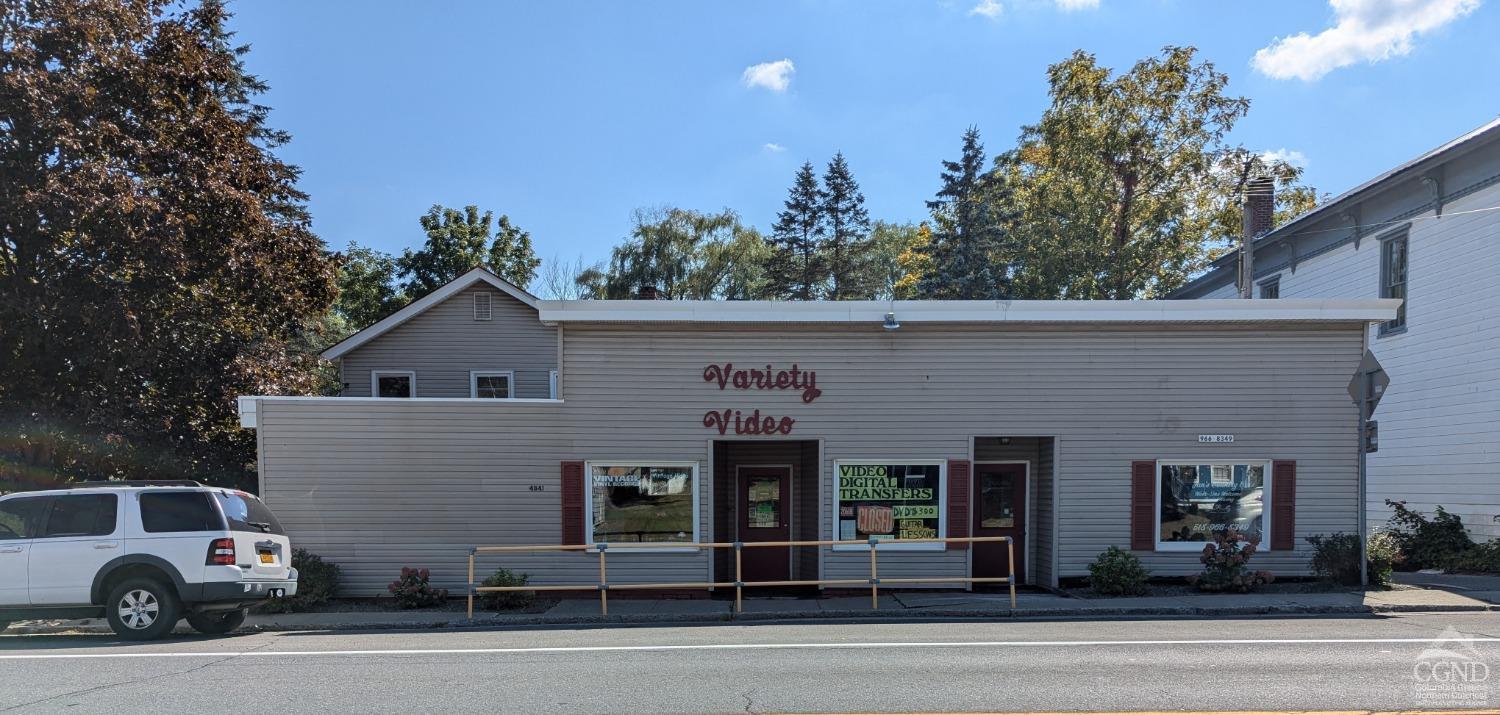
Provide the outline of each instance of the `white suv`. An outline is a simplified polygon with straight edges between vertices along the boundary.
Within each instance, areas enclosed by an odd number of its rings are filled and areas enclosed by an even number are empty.
[[[182,617],[199,632],[214,634],[231,632],[244,621],[248,606],[272,596],[295,595],[298,575],[290,565],[291,543],[273,514],[257,497],[242,491],[209,487],[190,481],[158,482],[90,482],[71,489],[16,493],[0,497],[0,631],[12,620],[105,616],[116,634],[129,639],[149,640],[168,634]]]

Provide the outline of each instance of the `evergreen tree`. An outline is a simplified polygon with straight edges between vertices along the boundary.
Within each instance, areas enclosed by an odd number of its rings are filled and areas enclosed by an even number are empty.
[[[931,270],[918,282],[918,292],[922,297],[937,299],[996,299],[1009,297],[1007,266],[997,263],[1004,231],[998,209],[1002,208],[1008,193],[1000,178],[985,171],[985,155],[977,127],[970,127],[964,134],[960,161],[943,161],[942,187],[927,205],[933,217],[933,228],[928,253],[932,260]]]
[[[820,194],[821,211],[826,228],[826,239],[823,247],[829,278],[825,294],[830,300],[863,299],[873,297],[876,286],[868,285],[864,278],[865,257],[869,250],[870,219],[864,205],[864,198],[841,152],[831,160],[823,177],[823,188]]]
[[[828,277],[823,253],[824,235],[824,204],[813,165],[806,161],[798,171],[785,203],[785,209],[778,213],[769,242],[772,252],[766,269],[767,293],[773,297],[798,300],[812,300],[820,295]]]

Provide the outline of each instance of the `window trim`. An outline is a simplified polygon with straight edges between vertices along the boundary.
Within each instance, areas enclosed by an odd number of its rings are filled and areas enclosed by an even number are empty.
[[[497,400],[507,400],[516,399],[515,371],[502,369],[483,369],[479,370],[471,370],[469,373],[470,399]],[[478,398],[478,377],[494,377],[504,375],[507,379],[507,396],[503,398]]]
[[[583,485],[584,495],[584,538],[589,552],[598,552],[598,542],[594,541],[593,522],[593,496],[592,469],[596,466],[655,467],[690,467],[692,488],[692,532],[691,542],[656,546],[626,546],[615,553],[697,553],[702,550],[697,544],[701,542],[702,522],[700,514],[703,495],[699,490],[701,483],[700,461],[635,459],[631,459],[597,459],[584,461]],[[613,548],[620,543],[639,543],[635,542],[601,542]]]
[[[416,372],[412,370],[389,369],[371,370],[370,387],[370,397],[380,399],[409,399],[417,396],[417,387]],[[403,376],[409,377],[411,394],[405,398],[380,398],[378,384],[381,376]]]
[[[837,480],[840,465],[878,465],[901,464],[912,465],[935,464],[939,466],[938,485],[939,526],[937,538],[946,538],[948,530],[949,474],[949,460],[945,458],[918,458],[895,457],[874,459],[834,459],[832,469],[833,487],[830,501],[832,505],[831,513],[834,535],[838,534],[841,502]],[[879,551],[943,551],[947,549],[946,542],[926,543],[900,543],[900,539],[890,539],[888,544],[885,540],[877,547]],[[837,552],[868,552],[872,547],[868,544],[830,545],[831,550]],[[970,490],[973,486],[971,465]]]
[[[1263,280],[1258,283],[1258,289],[1260,294],[1257,297],[1261,299],[1266,299],[1264,293],[1267,287],[1275,287],[1277,295],[1273,299],[1280,299],[1280,274],[1279,274]]]
[[[1208,541],[1198,542],[1162,542],[1161,537],[1161,511],[1162,495],[1161,468],[1163,464],[1185,464],[1213,466],[1243,464],[1249,465],[1263,464],[1262,478],[1263,501],[1261,544],[1260,550],[1269,550],[1272,527],[1273,500],[1272,481],[1272,459],[1228,458],[1206,459],[1199,457],[1157,459],[1155,463],[1154,482],[1153,535],[1155,552],[1201,552]]]
[[[472,295],[472,310],[473,320],[477,322],[489,322],[493,320],[493,308],[494,300],[492,291],[484,291],[475,291]],[[486,301],[484,318],[479,317],[479,303],[482,295]]]
[[[1378,237],[1377,241],[1380,251],[1378,297],[1387,298],[1387,293],[1390,288],[1390,268],[1389,263],[1390,247],[1392,243],[1400,240],[1405,263],[1403,277],[1401,284],[1403,295],[1400,299],[1402,303],[1398,310],[1398,315],[1396,319],[1379,323],[1376,337],[1383,337],[1402,334],[1408,329],[1408,310],[1410,291],[1410,260],[1409,223]],[[1392,325],[1399,320],[1399,325]]]

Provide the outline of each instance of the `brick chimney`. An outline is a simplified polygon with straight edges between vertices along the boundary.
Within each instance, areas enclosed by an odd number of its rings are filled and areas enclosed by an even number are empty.
[[[636,299],[641,300],[657,300],[659,297],[658,289],[652,285],[643,285],[638,290]]]
[[[1255,177],[1248,181],[1246,187],[1248,209],[1250,214],[1248,222],[1249,237],[1253,239],[1269,232],[1275,228],[1274,210],[1275,206],[1275,188],[1274,180],[1268,177]]]

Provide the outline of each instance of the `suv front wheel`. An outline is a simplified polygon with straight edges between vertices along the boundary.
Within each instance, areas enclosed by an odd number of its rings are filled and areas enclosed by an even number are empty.
[[[180,618],[180,608],[176,597],[169,587],[154,579],[137,578],[124,581],[113,588],[106,603],[106,617],[111,627],[118,636],[131,640],[153,640],[169,634]]]
[[[198,613],[191,613],[186,616],[187,623],[198,632],[208,635],[219,635],[228,633],[238,628],[246,619],[248,609],[241,608],[235,610]]]

